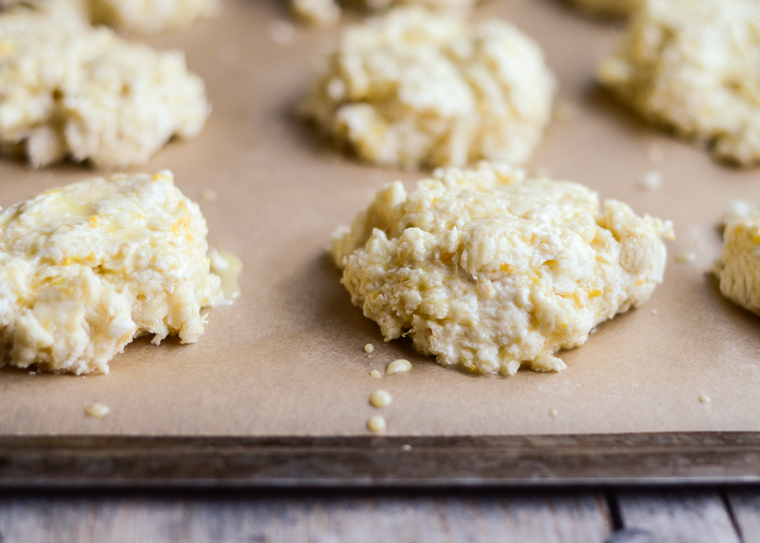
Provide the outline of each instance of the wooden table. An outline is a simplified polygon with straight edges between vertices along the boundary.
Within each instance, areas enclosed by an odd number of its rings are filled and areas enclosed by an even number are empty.
[[[192,541],[301,542],[459,542],[472,541],[641,543],[760,542],[760,436],[750,433],[427,438],[391,437],[288,439],[178,438],[0,438],[0,543],[48,541],[81,543]]]
[[[505,490],[349,491],[140,491],[35,492],[3,491],[0,495],[0,543],[53,541],[57,543],[122,542],[297,542],[331,543],[344,541],[367,543],[505,541],[524,542],[707,543],[760,541],[760,489],[742,487],[726,488],[697,488],[669,489],[589,489],[525,491]]]

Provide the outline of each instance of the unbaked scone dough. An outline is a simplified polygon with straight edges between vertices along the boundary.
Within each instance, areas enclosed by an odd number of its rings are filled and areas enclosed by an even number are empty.
[[[365,161],[382,165],[414,169],[444,165],[465,165],[483,158],[520,164],[527,159],[542,137],[544,128],[550,119],[555,82],[539,46],[509,23],[494,18],[471,27],[460,17],[436,14],[419,7],[405,7],[346,30],[302,108],[302,113],[311,120],[338,145],[349,149]]]
[[[133,32],[143,34],[155,34],[169,29],[187,26],[197,19],[216,15],[221,7],[219,0],[0,0],[0,8],[21,5],[31,6],[38,10],[49,11],[67,10],[77,12],[79,16],[95,24],[107,25],[124,32]]]
[[[291,11],[304,23],[316,26],[328,26],[337,22],[341,14],[341,5],[347,4],[371,12],[377,12],[385,10],[394,5],[419,5],[431,9],[461,15],[467,15],[478,0],[346,0],[342,2],[335,0],[291,0]]]
[[[91,19],[94,24],[105,24],[127,32],[134,32],[142,34],[155,34],[168,29],[188,26],[197,19],[210,17],[218,13],[221,5],[218,0],[89,0],[88,4]]]
[[[169,335],[178,335],[182,343],[194,343],[204,331],[205,316],[199,310],[223,301],[220,276],[210,272],[206,222],[197,204],[185,197],[174,184],[172,172],[162,172],[156,175],[134,174],[92,179],[43,193],[27,201],[12,206],[0,213],[0,366],[6,364],[25,368],[35,363],[40,370],[81,374],[96,371],[108,374],[108,362],[135,337],[152,333],[154,345]]]
[[[600,82],[648,121],[666,126],[682,136],[709,145],[715,157],[747,166],[760,163],[760,3],[754,0],[646,0],[641,8],[633,17],[625,34],[617,44],[613,53],[599,65],[598,73]]]
[[[626,17],[631,15],[638,9],[643,0],[569,0],[571,4],[588,13],[605,17]]]
[[[760,207],[754,206],[748,202],[744,202],[738,206],[734,205],[724,217],[725,227],[723,234],[724,244],[722,256],[715,264],[714,272],[719,281],[719,287],[722,294],[730,300],[754,313],[760,315]]]
[[[524,173],[509,166],[483,163],[470,170],[451,168],[435,172],[433,178],[421,181],[410,195],[398,181],[378,192],[373,203],[357,217],[351,228],[338,231],[330,250],[337,264],[343,269],[343,282],[364,314],[378,323],[386,341],[409,335],[419,353],[436,355],[438,363],[482,373],[514,374],[524,363],[537,371],[558,371],[566,367],[553,353],[582,345],[595,325],[647,300],[663,277],[667,252],[661,238],[673,239],[672,224],[646,215],[641,218],[621,201],[607,200],[601,212],[597,194],[580,184],[542,179],[524,180]]]
[[[158,52],[146,45],[124,41],[106,27],[92,28],[73,12],[62,10],[51,13],[19,7],[0,14],[0,146],[4,151],[25,153],[34,167],[47,165],[68,156],[77,161],[89,160],[98,167],[121,168],[146,161],[172,137],[194,138],[201,129],[209,112],[203,80],[188,71],[183,54],[178,51]]]

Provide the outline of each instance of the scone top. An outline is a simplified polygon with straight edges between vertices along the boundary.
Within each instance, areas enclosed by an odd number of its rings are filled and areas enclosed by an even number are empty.
[[[471,170],[449,169],[437,171],[431,179],[422,180],[414,191],[408,195],[399,181],[380,191],[371,205],[357,217],[350,230],[341,230],[330,247],[354,303],[363,307],[365,315],[377,321],[387,341],[409,334],[420,353],[437,355],[438,362],[478,372],[514,374],[524,362],[539,371],[564,369],[564,363],[552,355],[558,350],[582,345],[595,325],[646,300],[663,278],[667,252],[661,238],[673,238],[672,224],[648,216],[638,217],[625,203],[608,199],[601,211],[597,194],[579,184],[541,179],[526,180],[523,172],[508,166],[483,163]]]
[[[199,310],[222,301],[221,278],[211,272],[206,239],[207,226],[198,206],[187,198],[174,185],[172,172],[163,171],[155,175],[135,174],[91,179],[47,192],[0,212],[0,363],[26,367],[34,363],[42,370],[82,374],[93,371],[108,373],[108,361],[135,337],[151,333],[155,344],[170,334],[177,334],[182,342],[194,343],[203,332],[205,319]]]

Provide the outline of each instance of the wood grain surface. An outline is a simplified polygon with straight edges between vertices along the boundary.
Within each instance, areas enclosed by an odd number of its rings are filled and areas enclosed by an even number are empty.
[[[622,523],[627,527],[645,529],[653,534],[655,541],[673,543],[740,543],[741,539],[735,528],[731,514],[722,495],[713,491],[700,491],[680,492],[672,490],[633,491],[618,493],[617,497]]]
[[[142,493],[128,492],[0,492],[0,543],[54,542],[59,543],[267,542],[312,543],[360,542],[365,543],[489,542],[540,543],[701,543],[751,543],[760,539],[760,489],[611,490],[529,491],[488,490],[390,491],[331,491],[201,492],[197,491]]]
[[[600,494],[584,492],[577,494],[529,494],[424,492],[396,493],[299,493],[272,494],[172,495],[156,496],[72,495],[0,497],[0,529],[4,543],[51,541],[63,543],[112,542],[215,542],[236,541],[259,542],[326,542],[353,541],[365,543],[504,541],[527,542],[603,541],[611,529],[605,501]]]

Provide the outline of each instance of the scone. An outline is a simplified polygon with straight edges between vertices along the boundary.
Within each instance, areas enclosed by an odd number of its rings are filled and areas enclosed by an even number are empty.
[[[42,11],[56,11],[67,10],[77,12],[81,18],[94,24],[111,26],[120,31],[144,34],[155,34],[170,29],[187,26],[196,20],[217,14],[221,6],[219,0],[0,0],[0,9],[16,5],[26,5]]]
[[[482,158],[519,164],[527,160],[542,137],[545,126],[550,120],[555,80],[545,63],[540,47],[511,24],[495,19],[470,26],[459,17],[436,14],[419,7],[407,7],[393,10],[383,16],[346,30],[301,109],[304,116],[312,121],[339,146],[348,149],[364,161],[379,165],[415,169],[447,165],[462,166]]]
[[[569,2],[578,8],[588,13],[604,17],[626,17],[631,15],[638,9],[641,4],[642,0],[569,0]]]
[[[25,154],[34,167],[43,166],[68,157],[76,161],[88,160],[98,167],[121,168],[145,162],[172,137],[187,139],[195,137],[203,126],[210,110],[203,81],[188,71],[183,54],[178,51],[158,52],[146,45],[124,41],[106,27],[92,28],[73,12],[62,10],[52,13],[19,7],[0,13],[0,148],[6,152]]]
[[[221,7],[219,0],[89,0],[88,6],[91,19],[94,24],[103,24],[114,27],[123,31],[145,34],[155,34],[169,29],[187,26],[199,18],[206,18],[215,15]]]
[[[738,205],[734,205],[724,218],[725,229],[723,233],[724,243],[722,257],[715,263],[714,272],[719,281],[719,287],[722,294],[728,299],[754,313],[760,315],[760,208],[747,202],[743,202]]]
[[[612,54],[599,65],[598,76],[601,83],[646,120],[673,130],[680,135],[708,146],[717,158],[746,166],[760,163],[760,17],[760,4],[754,0],[645,0]]]
[[[156,345],[168,335],[178,335],[182,343],[194,343],[204,331],[205,318],[200,309],[223,302],[220,277],[210,271],[206,222],[197,204],[185,197],[174,184],[171,171],[152,176],[145,174],[116,175],[108,179],[95,178],[43,193],[27,201],[13,205],[0,214],[0,363],[25,368],[33,364],[43,371],[80,374],[109,371],[109,361],[137,336],[151,334]]]
[[[337,0],[291,0],[291,12],[304,23],[316,26],[328,26],[334,24],[341,16],[341,5],[348,5],[372,12],[377,12],[385,10],[394,5],[419,5],[431,9],[461,15],[467,15],[478,0],[345,0],[341,2]]]
[[[420,183],[410,195],[398,181],[378,192],[373,203],[357,217],[351,228],[338,231],[329,251],[343,271],[342,281],[364,314],[378,323],[386,342],[407,335],[420,353],[435,355],[440,364],[482,373],[514,374],[524,364],[536,371],[560,371],[566,364],[552,354],[584,344],[595,325],[647,300],[663,278],[667,250],[661,238],[673,239],[672,224],[646,215],[641,218],[621,201],[607,200],[601,212],[597,194],[580,184],[542,179],[525,180],[525,173],[510,166],[482,163],[473,169],[444,168]]]

